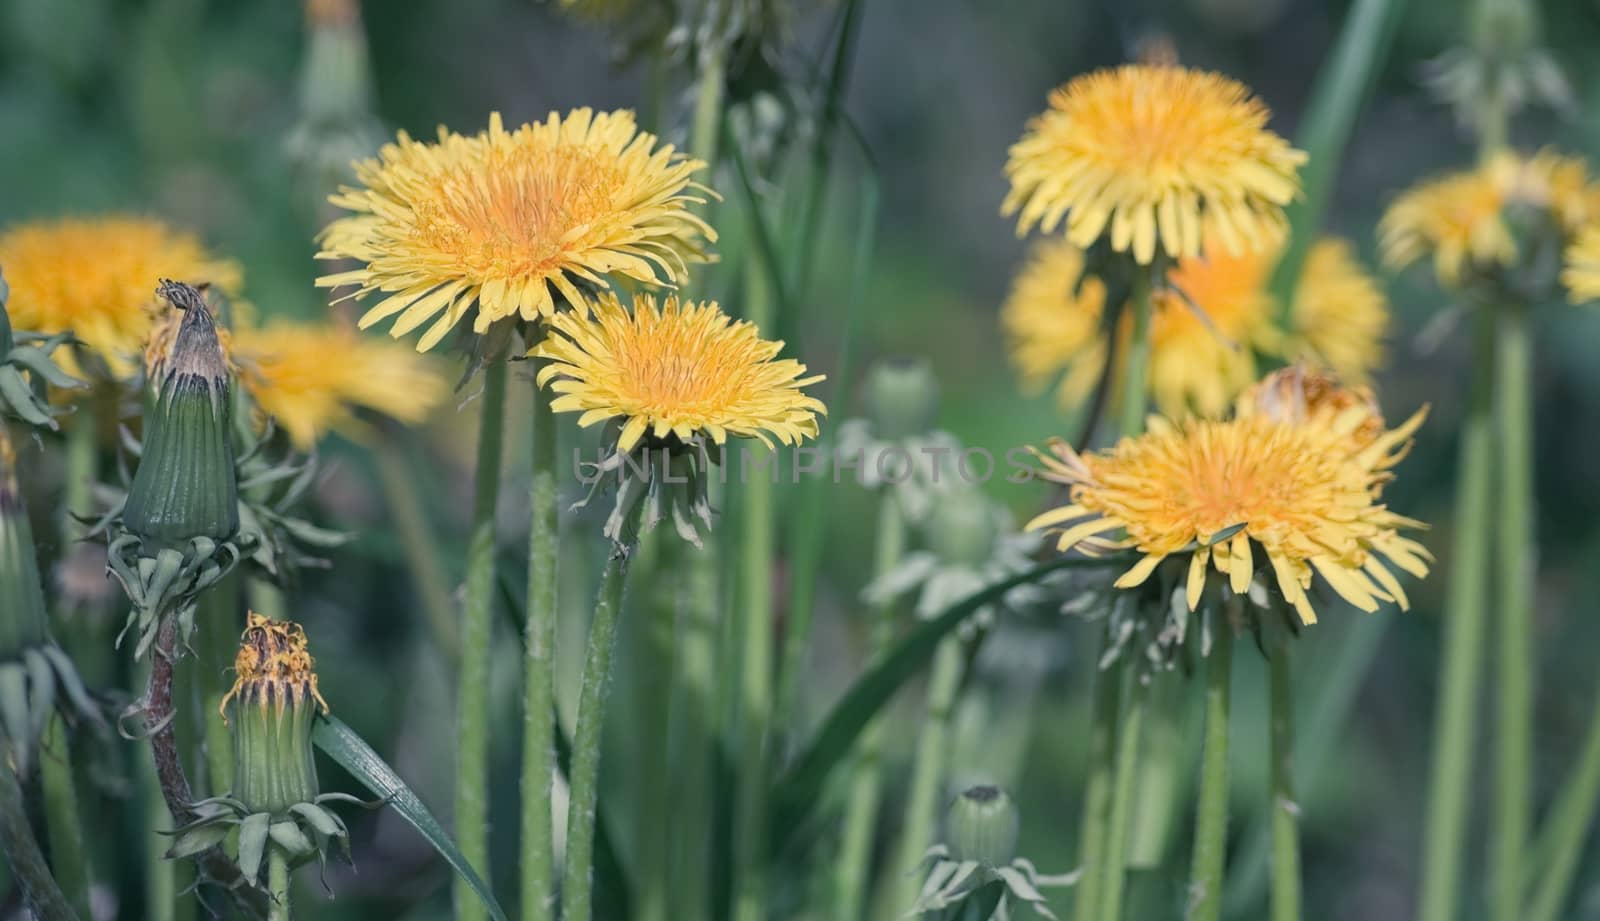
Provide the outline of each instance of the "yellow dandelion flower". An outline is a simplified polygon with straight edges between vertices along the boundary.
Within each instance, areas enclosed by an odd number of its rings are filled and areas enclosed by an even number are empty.
[[[1600,298],[1600,226],[1593,226],[1582,232],[1574,243],[1568,248],[1565,255],[1566,265],[1561,276],[1561,282],[1568,289],[1570,299],[1576,303]]]
[[[722,445],[729,434],[794,445],[817,434],[817,414],[826,412],[823,404],[800,389],[823,380],[821,375],[806,377],[806,367],[793,359],[776,359],[784,343],[761,339],[754,325],[729,319],[715,303],[682,302],[670,295],[660,306],[647,294],[636,298],[631,312],[612,294],[600,298],[591,316],[571,311],[558,314],[550,321],[554,332],[529,353],[550,360],[537,374],[537,383],[559,394],[550,404],[556,412],[580,411],[579,425],[584,427],[612,418],[624,419],[617,449],[628,453],[647,433],[659,439],[670,435],[685,443],[699,433]]]
[[[242,383],[263,414],[273,417],[299,449],[309,449],[332,429],[358,434],[357,410],[373,411],[407,424],[419,423],[446,398],[450,382],[423,356],[402,345],[361,336],[338,325],[277,323],[261,329],[242,329],[236,338]]]
[[[1081,249],[1062,237],[1048,237],[1035,242],[1000,311],[1000,321],[1012,362],[1028,391],[1042,392],[1060,377],[1057,393],[1061,406],[1072,407],[1088,395],[1100,374],[1106,351],[1101,319],[1106,292],[1104,284],[1096,277],[1082,278],[1086,259]]]
[[[1192,412],[1212,417],[1225,413],[1232,399],[1256,378],[1255,352],[1272,343],[1273,300],[1267,289],[1274,253],[1249,252],[1233,255],[1220,248],[1209,248],[1206,257],[1181,260],[1168,275],[1174,291],[1160,291],[1155,295],[1150,333],[1151,349],[1149,383],[1151,395],[1164,414],[1176,417]]]
[[[1148,265],[1159,249],[1171,258],[1199,256],[1204,235],[1214,232],[1232,254],[1266,247],[1281,239],[1286,226],[1282,208],[1300,192],[1297,170],[1307,157],[1266,127],[1270,111],[1244,85],[1221,75],[1177,67],[1130,65],[1080,76],[1052,93],[1048,110],[1031,121],[1021,140],[1011,147],[1006,173],[1013,187],[1001,207],[1004,215],[1018,214],[1018,233],[1038,227],[1049,233],[1065,218],[1068,238],[1085,249],[1109,232],[1111,246]]]
[[[594,113],[586,108],[507,132],[498,113],[491,115],[488,130],[469,138],[441,128],[437,144],[419,143],[403,133],[376,158],[356,165],[361,188],[346,188],[329,200],[353,213],[325,229],[319,258],[357,260],[363,267],[318,278],[319,287],[360,286],[351,296],[360,299],[376,291],[388,294],[361,317],[363,329],[398,314],[390,331],[398,338],[433,320],[416,347],[424,352],[439,342],[477,304],[474,332],[483,333],[496,320],[518,316],[528,321],[556,313],[559,298],[582,310],[593,304],[593,290],[623,278],[650,285],[675,285],[683,279],[688,261],[703,259],[705,242],[716,240],[715,232],[690,209],[700,188],[690,177],[705,166],[639,130],[631,112]]]
[[[1366,381],[1385,359],[1384,341],[1392,318],[1384,290],[1366,270],[1347,241],[1329,238],[1315,242],[1306,257],[1290,309],[1288,339],[1278,351],[1290,360],[1306,360],[1329,371],[1342,380],[1357,383]]]
[[[1520,257],[1507,217],[1508,210],[1518,207],[1545,212],[1560,233],[1569,236],[1600,214],[1600,191],[1591,183],[1583,160],[1544,151],[1531,157],[1503,152],[1479,167],[1421,183],[1396,199],[1379,222],[1379,243],[1385,263],[1399,269],[1431,254],[1440,284],[1458,288],[1469,270],[1487,271],[1510,266]]]
[[[1053,532],[1058,550],[1136,549],[1143,557],[1114,583],[1119,589],[1143,585],[1163,560],[1187,558],[1186,597],[1191,610],[1198,604],[1210,570],[1225,576],[1233,593],[1246,593],[1258,568],[1269,566],[1284,598],[1308,625],[1318,619],[1308,592],[1315,572],[1340,596],[1364,611],[1375,611],[1380,601],[1410,604],[1391,565],[1420,578],[1426,574],[1430,557],[1421,545],[1398,532],[1421,524],[1392,512],[1376,501],[1377,491],[1404,453],[1425,412],[1358,449],[1351,449],[1351,434],[1366,418],[1358,413],[1314,414],[1303,424],[1287,424],[1262,413],[1225,421],[1191,420],[1177,424],[1152,416],[1147,434],[1124,440],[1106,453],[1080,455],[1059,441],[1041,455],[1045,478],[1070,486],[1070,504],[1038,516],[1027,528]],[[1216,535],[1239,529],[1221,540]]]
[[[69,218],[20,224],[0,234],[0,264],[12,289],[8,309],[16,329],[48,334],[72,331],[87,352],[117,378],[129,376],[139,368],[141,351],[161,310],[155,294],[160,278],[171,278],[197,285],[211,283],[234,295],[242,285],[238,265],[212,256],[196,237],[153,218],[113,214],[100,218]],[[56,354],[65,371],[75,376],[86,376],[77,356],[65,349]]]

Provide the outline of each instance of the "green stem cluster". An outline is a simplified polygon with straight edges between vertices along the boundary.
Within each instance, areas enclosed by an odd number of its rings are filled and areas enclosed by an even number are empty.
[[[483,371],[482,413],[477,447],[472,526],[466,561],[466,596],[462,619],[458,699],[457,764],[454,805],[457,843],[464,857],[485,880],[489,879],[488,792],[490,654],[494,592],[495,512],[499,491],[507,371],[504,360],[495,359]],[[456,921],[485,921],[488,911],[467,881],[457,878],[452,889]]]
[[[1219,921],[1223,903],[1223,881],[1226,862],[1229,780],[1229,725],[1231,702],[1233,627],[1226,616],[1216,616],[1211,627],[1212,645],[1207,657],[1206,670],[1204,740],[1187,915],[1188,921]]]

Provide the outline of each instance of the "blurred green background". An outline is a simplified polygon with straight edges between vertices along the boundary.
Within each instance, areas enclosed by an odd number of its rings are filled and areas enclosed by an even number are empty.
[[[995,453],[1073,430],[1048,399],[1018,395],[997,334],[996,311],[1023,248],[999,213],[1006,150],[1052,87],[1083,71],[1128,59],[1146,37],[1170,35],[1184,63],[1223,71],[1253,86],[1275,110],[1275,128],[1292,136],[1320,65],[1349,7],[1338,0],[1130,0],[1066,3],[1055,0],[868,0],[846,108],[874,156],[884,201],[864,311],[864,355],[926,354],[943,380],[942,427]],[[263,314],[315,318],[327,310],[311,238],[325,215],[314,190],[284,157],[285,139],[297,119],[305,37],[298,3],[188,0],[0,0],[0,226],[37,216],[122,210],[156,213],[193,230],[245,267],[247,296]],[[1344,693],[1356,695],[1352,718],[1313,761],[1302,751],[1308,918],[1406,918],[1413,907],[1446,557],[1409,614],[1381,613],[1382,624],[1351,640],[1359,614],[1341,609],[1305,634],[1301,715]],[[321,517],[362,535],[296,595],[293,613],[308,626],[333,708],[375,742],[443,815],[450,796],[451,683],[414,606],[369,462],[360,446],[333,439],[318,499]],[[531,0],[368,0],[362,6],[381,121],[425,138],[440,124],[472,133],[497,109],[513,124],[576,106],[643,106],[645,69],[619,65],[607,35]],[[1539,313],[1536,376],[1538,533],[1538,777],[1541,808],[1571,762],[1594,695],[1599,692],[1600,492],[1595,487],[1600,397],[1600,312],[1552,304]],[[1049,873],[1069,867],[1083,766],[1090,630],[1068,622],[1017,627],[992,642],[970,690],[998,701],[1001,716],[963,727],[957,778],[987,778],[1013,786],[1023,807],[1024,851]],[[1349,237],[1372,263],[1372,226],[1393,195],[1424,174],[1470,163],[1473,149],[1450,115],[1419,87],[1420,66],[1462,38],[1464,4],[1413,0],[1341,165],[1326,229]],[[1430,403],[1433,412],[1390,495],[1392,506],[1435,525],[1423,541],[1442,557],[1449,545],[1455,442],[1469,357],[1459,329],[1424,349],[1417,334],[1452,306],[1421,270],[1385,279],[1397,316],[1379,396],[1393,415]],[[446,871],[395,817],[377,813],[355,823],[357,872],[329,870],[333,902],[304,880],[308,917],[443,917]],[[872,524],[859,489],[832,487],[819,620],[806,681],[807,713],[818,714],[860,668],[865,638],[856,593],[866,580]],[[1576,112],[1524,114],[1512,133],[1519,147],[1600,150],[1600,5],[1591,0],[1541,4],[1546,37],[1580,98]],[[849,154],[823,239],[824,282],[793,321],[805,340],[800,359],[827,373],[836,361],[860,156]],[[418,481],[457,571],[470,485],[465,422],[450,405],[413,445]],[[1265,799],[1264,704],[1255,657],[1241,656],[1234,755],[1236,855],[1245,852],[1253,816]],[[503,733],[497,742],[496,815],[514,816],[519,655],[508,618],[495,672]],[[595,568],[593,540],[564,543],[565,650],[577,647]],[[1178,834],[1174,874],[1155,870],[1135,876],[1135,907],[1152,919],[1178,916],[1188,841]],[[518,572],[527,498],[511,460],[500,518],[508,571]],[[890,731],[890,800],[901,795],[920,694],[910,693]],[[1600,918],[1600,844],[1593,843],[1580,871],[1573,918]],[[803,60],[832,12],[801,7],[792,37]],[[691,91],[675,86],[665,101],[665,134],[682,144]],[[1040,488],[990,484],[1023,516],[1044,499]],[[639,770],[621,736],[607,753],[609,774]],[[626,648],[613,727],[629,724]],[[514,853],[515,821],[495,824],[500,853]],[[121,830],[103,828],[102,859],[115,862]],[[855,409],[848,393],[829,408],[835,422]],[[1237,917],[1258,917],[1259,904],[1244,901]],[[563,653],[569,685],[578,657]]]

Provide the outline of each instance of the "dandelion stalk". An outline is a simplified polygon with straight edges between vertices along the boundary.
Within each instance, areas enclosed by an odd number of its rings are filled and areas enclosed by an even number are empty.
[[[1536,866],[1543,862],[1547,867],[1534,888],[1526,921],[1558,921],[1570,895],[1575,872],[1584,853],[1584,843],[1592,831],[1600,800],[1600,700],[1597,700],[1578,765],[1549,810],[1548,827],[1530,853],[1546,857],[1545,861],[1531,860],[1524,865]]]
[[[1489,558],[1491,482],[1494,446],[1491,423],[1493,319],[1486,310],[1478,312],[1474,372],[1461,431],[1459,472],[1449,581],[1446,594],[1445,645],[1434,724],[1419,921],[1454,921],[1457,917],[1463,851],[1469,816],[1469,786],[1478,716],[1477,697],[1481,683],[1486,605],[1482,579]]]
[[[758,473],[744,483],[741,496],[742,524],[741,583],[745,594],[739,610],[742,639],[741,686],[739,698],[739,753],[735,807],[734,852],[736,856],[733,921],[762,921],[765,915],[766,887],[766,748],[773,696],[773,593],[771,567],[774,549],[774,477]],[[759,270],[746,275],[746,317],[760,332],[772,327],[770,279]],[[757,457],[771,449],[751,447]]]
[[[1125,707],[1119,719],[1111,802],[1105,835],[1104,880],[1100,897],[1099,917],[1105,921],[1120,921],[1130,826],[1133,820],[1134,793],[1137,786],[1137,769],[1144,720],[1149,698],[1149,686],[1134,674],[1128,679],[1130,686],[1124,693]]]
[[[524,742],[522,776],[521,864],[522,918],[526,921],[548,921],[554,913],[552,809],[554,681],[553,675],[556,610],[557,548],[556,426],[548,389],[534,386],[532,400],[531,510],[525,636]],[[530,359],[534,373],[544,364],[543,359]]]
[[[1495,683],[1497,701],[1496,788],[1491,853],[1491,917],[1499,921],[1518,921],[1522,916],[1523,855],[1528,844],[1532,804],[1533,700],[1533,546],[1531,449],[1532,431],[1530,311],[1522,304],[1508,303],[1500,305],[1495,350],[1495,440],[1498,450],[1497,579],[1500,631],[1497,643],[1498,673]]]
[[[1272,881],[1269,916],[1274,921],[1299,921],[1301,914],[1301,883],[1298,821],[1299,807],[1295,797],[1292,777],[1293,757],[1293,708],[1287,631],[1280,631],[1268,655],[1271,775]]]
[[[611,671],[624,586],[638,528],[640,506],[636,506],[626,514],[619,539],[607,563],[589,631],[589,645],[582,675],[569,779],[570,787],[565,869],[562,889],[565,921],[593,921],[593,860],[603,723],[611,681]]]
[[[721,128],[724,86],[724,50],[720,43],[712,42],[705,50],[700,62],[690,139],[690,151],[692,156],[709,164],[716,163],[717,143]]]
[[[641,564],[646,567],[648,600],[643,606],[642,654],[633,665],[637,763],[661,766],[637,774],[634,824],[637,854],[633,876],[637,895],[632,916],[637,921],[667,921],[670,916],[669,830],[676,830],[669,822],[669,805],[675,791],[671,751],[672,686],[677,656],[676,634],[682,579],[679,569],[682,540],[657,530],[646,535],[640,546]]]
[[[499,489],[507,374],[505,361],[497,357],[483,371],[482,414],[478,441],[472,526],[466,565],[466,596],[462,619],[458,701],[457,766],[455,797],[456,841],[466,859],[486,881],[490,870],[488,835],[489,662],[494,591],[495,513]],[[483,921],[488,915],[479,896],[465,880],[457,878],[452,891],[457,921]]]
[[[894,881],[894,907],[915,904],[919,882],[912,871],[934,839],[934,821],[940,805],[940,795],[949,759],[951,721],[960,687],[965,661],[962,641],[953,634],[940,641],[929,678],[924,720],[918,742],[900,841],[890,873]]]
[[[242,622],[239,606],[238,578],[236,574],[226,578],[200,599],[200,620],[206,626],[200,632],[199,664],[197,668],[204,728],[202,736],[208,781],[207,788],[212,795],[226,794],[233,775],[233,739],[221,712],[221,703],[230,685],[225,673],[232,666],[237,647],[237,638]]]
[[[21,786],[9,766],[0,763],[0,850],[4,851],[11,874],[21,886],[24,898],[42,921],[76,921],[79,917],[52,875],[28,822]],[[0,748],[10,749],[10,742],[0,732]]]
[[[39,762],[52,867],[66,897],[77,913],[84,918],[90,917],[89,902],[91,875],[75,783],[70,744],[62,717],[58,714],[50,718],[45,734]]]
[[[881,799],[881,754],[883,723],[881,716],[864,730],[852,774],[849,799],[845,815],[845,827],[836,866],[836,899],[834,916],[840,921],[853,921],[861,916],[871,858],[871,847]],[[906,524],[893,489],[885,489],[879,499],[874,570],[877,577],[891,570],[905,553]],[[896,605],[887,601],[871,611],[870,644],[872,657],[878,655],[893,640]],[[896,901],[894,905],[909,904]]]
[[[1187,915],[1188,921],[1219,921],[1223,902],[1223,884],[1226,858],[1229,780],[1229,727],[1231,692],[1233,629],[1230,617],[1214,617],[1211,629],[1212,646],[1207,657],[1207,681],[1205,693],[1204,742]]]
[[[712,756],[716,748],[716,638],[718,626],[718,571],[713,533],[704,548],[686,548],[684,602],[668,734],[676,751],[670,763],[678,776],[674,827],[683,830],[673,853],[674,919],[710,918],[709,861],[713,806]]]
[[[1099,668],[1093,694],[1089,769],[1085,790],[1085,802],[1079,853],[1082,873],[1075,916],[1082,921],[1104,918],[1103,901],[1111,897],[1104,890],[1108,875],[1104,865],[1115,862],[1119,889],[1122,870],[1121,859],[1108,850],[1116,785],[1123,783],[1119,775],[1126,771],[1130,784],[1135,765],[1117,760],[1126,735],[1122,722],[1124,667],[1119,657]],[[1134,314],[1121,390],[1120,435],[1137,435],[1143,429],[1148,387],[1151,305],[1149,277],[1138,274],[1130,302]],[[1109,631],[1102,639],[1101,659],[1111,643]],[[1136,744],[1129,742],[1128,747],[1136,753]],[[1119,891],[1114,904],[1120,904]]]
[[[270,903],[266,921],[291,921],[290,878],[287,856],[281,848],[274,844],[269,844],[268,865],[268,891]]]

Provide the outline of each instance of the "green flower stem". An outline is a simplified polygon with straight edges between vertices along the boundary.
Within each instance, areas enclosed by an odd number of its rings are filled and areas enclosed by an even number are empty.
[[[87,526],[79,522],[75,516],[90,516],[93,512],[92,490],[98,474],[97,416],[92,395],[79,407],[65,433],[65,465],[63,489],[62,532],[71,543],[86,536]]]
[[[1122,869],[1121,860],[1109,861],[1108,843],[1111,831],[1115,778],[1125,770],[1131,777],[1136,765],[1117,763],[1119,751],[1125,747],[1136,756],[1137,742],[1122,725],[1122,704],[1125,669],[1120,657],[1099,669],[1093,694],[1090,757],[1079,846],[1081,878],[1078,888],[1075,917],[1081,921],[1094,921],[1104,916],[1106,865],[1115,862],[1114,874],[1120,883]],[[1119,434],[1126,436],[1138,435],[1143,429],[1147,401],[1151,306],[1149,275],[1138,273],[1131,299],[1133,322],[1122,383]],[[1097,663],[1111,646],[1110,632],[1104,633]],[[1120,906],[1120,891],[1112,903]]]
[[[1189,728],[1193,705],[1185,675],[1161,674],[1152,677],[1137,784],[1137,801],[1129,845],[1128,865],[1137,868],[1152,868],[1160,866],[1168,849],[1175,822],[1184,807],[1191,783],[1191,758],[1197,756]]]
[[[925,713],[917,746],[900,841],[888,874],[893,883],[893,900],[887,907],[897,916],[916,901],[921,881],[914,871],[929,847],[934,843],[935,824],[950,759],[951,722],[965,666],[965,653],[963,641],[953,634],[942,640],[936,652],[928,683]]]
[[[274,583],[264,578],[251,579],[248,591],[251,609],[255,612],[273,621],[283,621],[288,619],[287,599],[282,589]]]
[[[838,921],[852,921],[861,917],[871,861],[872,846],[881,797],[881,752],[884,725],[881,717],[872,722],[862,734],[856,763],[852,767],[851,783],[843,836],[835,869],[835,908],[833,916]],[[906,540],[906,523],[893,489],[884,489],[880,495],[875,550],[875,574],[881,576],[895,566],[904,555]],[[871,655],[876,656],[892,642],[897,606],[891,602],[880,605],[871,613],[870,636]]]
[[[233,737],[220,710],[220,703],[231,686],[228,676],[236,658],[240,633],[243,628],[240,607],[238,574],[230,574],[199,599],[199,661],[196,669],[200,691],[201,716],[204,728],[200,737],[205,757],[193,759],[192,764],[206,764],[207,788],[212,796],[228,792],[233,781]]]
[[[753,473],[742,486],[741,585],[745,596],[739,608],[742,655],[738,704],[738,763],[733,844],[735,859],[732,921],[761,921],[765,918],[767,849],[767,740],[773,700],[774,615],[773,610],[772,561],[774,553],[774,482],[776,466],[771,473]],[[770,281],[762,271],[750,271],[746,276],[746,317],[758,330],[768,331],[773,323]],[[764,469],[756,465],[769,449],[752,446],[753,470]]]
[[[676,839],[676,828],[669,823],[670,803],[681,776],[675,772],[670,749],[673,679],[678,652],[675,640],[682,582],[680,550],[685,544],[674,534],[660,528],[641,537],[640,562],[648,577],[644,580],[646,599],[639,614],[644,616],[641,650],[631,666],[634,690],[634,762],[659,768],[634,773],[634,834],[637,847],[633,877],[635,895],[633,921],[667,921],[671,914],[669,838]]]
[[[177,921],[177,904],[179,896],[175,862],[165,859],[164,852],[171,844],[171,838],[162,834],[161,830],[171,828],[178,820],[165,814],[172,808],[158,770],[153,772],[151,763],[145,763],[139,771],[137,787],[143,796],[145,820],[143,834],[145,916],[152,921]]]
[[[268,910],[267,921],[291,921],[292,916],[289,866],[285,852],[275,844],[268,844],[268,892],[270,901]]]
[[[1188,921],[1218,921],[1221,916],[1227,844],[1229,777],[1229,728],[1231,697],[1233,628],[1230,617],[1224,616],[1212,619],[1212,647],[1207,657],[1207,680],[1205,694],[1204,742],[1187,915]],[[1230,599],[1230,605],[1238,604],[1236,599]]]
[[[421,610],[427,619],[436,645],[447,662],[454,667],[459,663],[460,644],[457,619],[451,584],[441,560],[442,556],[421,500],[416,477],[396,435],[392,434],[388,440],[369,453],[375,464],[387,508],[405,559],[406,569],[418,593]]]
[[[1089,743],[1089,765],[1085,788],[1079,847],[1079,868],[1081,875],[1077,888],[1074,918],[1080,921],[1095,921],[1099,916],[1106,829],[1110,812],[1123,679],[1123,668],[1119,658],[1097,672],[1092,697],[1092,719]],[[1109,646],[1110,640],[1109,635],[1103,639],[1102,648]]]
[[[59,714],[51,716],[46,728],[39,760],[52,869],[68,900],[79,915],[88,919],[91,876],[74,778],[72,751],[63,720]]]
[[[484,369],[480,428],[477,449],[473,517],[466,564],[466,596],[462,619],[458,698],[457,765],[454,802],[456,841],[466,860],[487,882],[490,869],[488,832],[489,668],[494,594],[495,510],[499,492],[507,370],[505,360],[496,358]],[[456,921],[485,921],[488,912],[473,888],[457,875],[452,887]]]
[[[719,43],[712,42],[700,62],[690,139],[690,155],[713,165],[717,156],[717,143],[721,127],[724,87],[724,52]]]
[[[1130,828],[1133,820],[1134,794],[1137,786],[1138,766],[1144,719],[1149,699],[1149,687],[1136,673],[1128,677],[1130,686],[1124,693],[1125,707],[1119,721],[1115,767],[1111,803],[1105,835],[1104,879],[1100,896],[1099,918],[1105,921],[1121,921]]]
[[[1600,699],[1597,699],[1579,762],[1549,810],[1548,826],[1540,835],[1539,844],[1531,853],[1545,856],[1547,867],[1534,890],[1527,921],[1558,921],[1570,895],[1575,872],[1584,853],[1584,843],[1592,832],[1600,800]]]
[[[611,683],[611,671],[626,575],[635,547],[640,507],[634,506],[623,525],[620,543],[613,547],[605,571],[589,631],[589,645],[583,670],[569,777],[570,786],[565,869],[562,889],[565,921],[593,921],[593,858],[604,716]],[[647,768],[660,770],[659,764]]]
[[[52,875],[28,822],[21,786],[8,765],[0,763],[0,850],[5,853],[10,874],[20,885],[25,900],[42,921],[76,921],[80,918]],[[9,748],[9,741],[0,733],[0,749]]]
[[[1481,687],[1486,606],[1483,578],[1488,560],[1493,447],[1491,420],[1493,317],[1481,310],[1476,318],[1474,376],[1461,429],[1459,474],[1444,622],[1445,646],[1435,717],[1418,921],[1456,921],[1464,846],[1469,816],[1469,788],[1478,718],[1477,697]]]
[[[520,866],[522,914],[523,921],[549,921],[554,915],[552,808],[554,709],[554,649],[557,585],[557,430],[548,389],[534,386],[532,400],[531,510],[525,636],[524,740],[522,774],[521,861]],[[531,359],[534,374],[545,360]]]
[[[684,597],[668,734],[674,751],[670,766],[677,776],[672,826],[680,831],[672,856],[674,919],[710,918],[710,859],[711,819],[714,809],[712,778],[713,754],[717,747],[715,711],[718,616],[718,571],[713,544],[709,541],[704,549],[683,548],[685,571]]]
[[[1508,303],[1500,306],[1495,347],[1495,441],[1498,453],[1496,578],[1499,633],[1497,644],[1498,673],[1494,685],[1497,699],[1496,786],[1490,848],[1490,917],[1496,921],[1520,921],[1523,917],[1523,859],[1532,822],[1533,698],[1533,608],[1534,532],[1531,509],[1533,498],[1531,465],[1532,407],[1530,388],[1532,343],[1528,309],[1522,304]]]
[[[1272,882],[1270,905],[1271,921],[1299,921],[1301,914],[1301,881],[1298,820],[1299,810],[1292,779],[1293,757],[1293,705],[1290,672],[1289,634],[1283,629],[1275,640],[1269,654],[1269,695],[1271,778]]]

